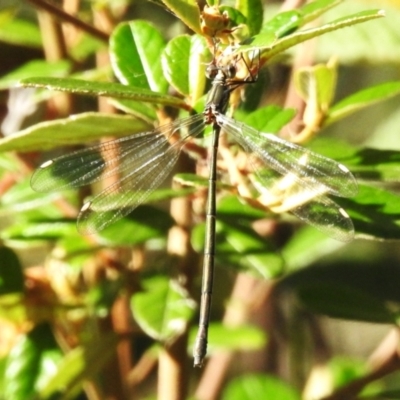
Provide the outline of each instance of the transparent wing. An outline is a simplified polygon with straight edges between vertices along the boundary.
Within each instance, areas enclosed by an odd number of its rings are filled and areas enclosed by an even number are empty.
[[[196,115],[161,126],[151,131],[140,133],[106,142],[73,152],[44,163],[33,173],[31,180],[31,187],[38,192],[44,192],[57,191],[84,186],[114,175],[119,175],[128,169],[133,170],[140,167],[146,159],[150,159],[158,153],[163,151],[163,147],[169,147],[168,139],[182,128],[196,130],[199,124],[202,125],[203,115]]]
[[[254,185],[260,194],[258,201],[275,213],[289,212],[293,214],[303,221],[317,228],[335,239],[346,242],[352,240],[354,236],[354,229],[352,221],[346,212],[337,204],[326,196],[325,197],[326,189],[321,185],[319,190],[310,191],[308,187],[299,185],[294,181],[291,173],[285,176],[278,176],[276,172],[258,168],[255,171],[255,176],[250,176]],[[255,163],[253,158],[252,164],[258,166],[259,162]]]
[[[227,132],[235,137],[235,140],[257,154],[267,167],[271,168],[284,176],[290,173],[295,181],[300,185],[318,193],[323,186],[326,192],[333,195],[343,197],[351,197],[357,194],[358,188],[356,180],[350,171],[343,165],[335,161],[297,145],[279,138],[271,134],[260,132],[242,123],[236,121],[224,115],[218,114],[217,121]]]
[[[263,133],[223,115],[218,115],[217,121],[226,132],[234,136],[235,140],[250,154],[250,160],[257,178],[253,182],[261,195],[259,200],[275,212],[289,212],[332,237],[342,241],[350,241],[354,235],[354,228],[351,219],[343,209],[324,195],[329,194],[345,197],[349,197],[357,194],[357,184],[355,178],[346,167],[330,159],[270,134]]]
[[[339,206],[332,200],[325,196],[320,196],[289,211],[303,221],[313,226],[335,239],[344,242],[348,242],[354,239],[354,227],[351,219],[344,209]]]
[[[204,116],[199,114],[160,127],[150,131],[110,141],[65,155],[45,163],[32,175],[31,185],[34,190],[42,192],[78,187],[112,176],[117,176],[115,183],[109,186],[90,201],[84,204],[78,218],[78,230],[83,233],[92,233],[103,229],[129,213],[148,198],[151,193],[167,178],[176,162],[183,146],[189,138],[200,134],[204,128]],[[169,139],[181,129],[182,136],[172,144]]]

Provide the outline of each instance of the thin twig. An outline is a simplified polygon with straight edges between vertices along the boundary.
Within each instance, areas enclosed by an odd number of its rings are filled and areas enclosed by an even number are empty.
[[[90,25],[71,15],[67,13],[61,9],[43,0],[26,0],[35,6],[48,12],[60,20],[71,24],[93,36],[102,41],[108,44],[109,36],[105,33]]]

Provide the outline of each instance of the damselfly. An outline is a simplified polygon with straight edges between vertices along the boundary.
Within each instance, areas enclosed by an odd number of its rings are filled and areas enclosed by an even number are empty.
[[[33,189],[40,192],[56,191],[86,185],[112,175],[118,175],[116,182],[105,189],[83,205],[78,218],[78,230],[83,233],[93,233],[102,229],[126,215],[148,199],[151,194],[170,174],[181,151],[189,141],[203,133],[206,125],[212,125],[213,134],[211,146],[205,244],[203,268],[203,277],[199,329],[194,348],[194,366],[201,366],[207,350],[207,345],[215,251],[216,193],[218,143],[221,130],[231,135],[250,156],[262,202],[277,212],[288,211],[340,241],[350,241],[354,234],[352,221],[344,210],[325,195],[351,197],[357,193],[357,182],[347,168],[333,160],[267,133],[260,132],[225,115],[232,91],[246,81],[238,78],[237,58],[232,58],[230,62],[212,64],[210,69],[213,80],[204,113],[191,116],[146,132],[106,142],[46,162],[33,174],[31,182]],[[282,178],[270,177],[268,169],[276,171]]]

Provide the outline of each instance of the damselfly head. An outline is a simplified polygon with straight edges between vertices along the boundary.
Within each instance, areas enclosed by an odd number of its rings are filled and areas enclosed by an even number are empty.
[[[217,66],[214,62],[211,62],[211,63],[207,65],[206,70],[206,77],[211,80],[213,80],[217,75],[219,70]]]

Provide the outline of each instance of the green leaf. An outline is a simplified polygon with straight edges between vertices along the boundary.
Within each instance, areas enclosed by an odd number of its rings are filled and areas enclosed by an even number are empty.
[[[0,82],[0,90],[4,89],[8,89],[16,85],[21,80],[28,78],[40,76],[59,77],[66,76],[71,68],[71,63],[66,60],[61,60],[53,62],[50,62],[42,60],[33,60],[26,63],[20,67],[14,70],[8,74],[1,77]]]
[[[168,231],[174,222],[170,215],[165,211],[146,205],[142,205],[136,209],[126,217],[119,220],[100,232],[96,233],[97,239],[103,244],[109,246],[130,246],[140,244],[152,239],[166,237]]]
[[[195,174],[187,173],[179,173],[174,176],[174,181],[179,184],[183,186],[185,186],[197,188],[203,188],[208,186],[208,179],[199,175]]]
[[[397,182],[400,175],[400,152],[393,150],[385,150],[370,148],[357,149],[349,144],[335,139],[334,141],[325,137],[320,137],[312,141],[309,146],[312,150],[339,161],[343,163],[351,169],[358,179],[369,180],[376,182]]]
[[[251,207],[250,205],[242,201],[236,196],[225,196],[218,204],[218,215],[224,218],[229,219],[246,222],[252,223],[256,219],[260,219],[265,217],[265,212],[256,208]]]
[[[58,363],[56,372],[51,378],[47,380],[46,385],[42,385],[38,393],[39,397],[45,399],[70,399],[72,395],[82,388],[84,380],[94,378],[115,353],[116,346],[118,342],[118,337],[113,333],[106,336],[95,337],[91,338],[90,343],[77,347],[71,351]]]
[[[388,82],[371,87],[360,91],[347,97],[334,105],[329,111],[329,115],[324,125],[326,126],[359,110],[381,101],[386,100],[396,95],[400,94],[400,82],[396,81]]]
[[[202,34],[200,26],[200,12],[198,4],[195,0],[162,0],[163,3],[184,23],[193,31],[198,34]]]
[[[276,250],[267,239],[260,236],[250,227],[245,224],[224,221],[223,223],[218,223],[218,230],[216,239],[217,245],[217,260],[222,263],[237,267],[248,268],[259,276],[265,279],[275,278],[281,275],[283,271],[283,261],[279,254],[276,253]]]
[[[270,376],[259,374],[247,374],[233,380],[228,384],[223,392],[222,400],[247,400],[262,399],[285,400],[300,400],[301,398],[300,394],[296,392],[293,388],[277,378]]]
[[[135,117],[142,120],[147,123],[150,124],[154,123],[157,119],[157,113],[155,107],[151,104],[144,103],[136,101],[124,99],[109,99],[110,104],[112,104],[115,108],[124,112],[130,114]]]
[[[0,393],[4,393],[5,381],[5,377],[4,379],[7,358],[3,356],[3,357],[0,358]]]
[[[53,201],[61,196],[52,194],[46,198],[33,191],[30,185],[29,179],[23,179],[15,184],[2,196],[1,201],[1,210],[8,212],[17,212],[19,213],[49,204],[52,200]]]
[[[341,65],[367,65],[374,66],[386,64],[398,64],[400,61],[400,55],[397,51],[400,35],[398,27],[398,23],[400,16],[400,9],[390,2],[372,2],[368,4],[373,4],[384,7],[386,16],[385,21],[378,21],[366,24],[358,25],[356,29],[348,30],[338,30],[328,35],[324,35],[317,41],[315,51],[315,58],[319,60],[325,60],[330,59],[333,54],[339,59]],[[366,4],[358,1],[344,1],[342,5],[330,11],[329,16],[330,20],[360,11],[365,8]],[[328,22],[327,17],[324,16],[322,22]]]
[[[167,95],[158,93],[145,89],[128,86],[116,83],[106,82],[94,82],[77,79],[36,77],[22,80],[19,84],[24,87],[31,87],[44,88],[57,91],[93,96],[100,96],[122,98],[129,99],[156,104],[168,105],[174,107],[179,107],[185,109],[190,109],[182,99]]]
[[[161,34],[157,29],[147,22],[138,20],[133,22],[120,24],[113,32],[110,39],[110,57],[114,72],[121,83],[139,88],[149,89],[155,92],[163,93],[167,92],[168,85],[163,75],[161,68],[160,54],[163,50],[165,46],[165,42]]]
[[[249,28],[249,32],[251,36],[257,34],[260,30],[262,25],[263,19],[263,3],[259,0],[238,0],[236,3],[236,7],[246,18],[246,24]]]
[[[335,198],[335,201],[343,207],[353,220],[357,237],[361,237],[383,239],[400,239],[400,197],[385,190],[370,186],[360,185],[358,195],[351,199]]]
[[[13,323],[17,326],[22,326],[28,320],[30,311],[27,310],[26,303],[26,295],[22,292],[16,292],[0,296],[0,317],[4,320],[8,321],[9,323]]]
[[[234,327],[226,326],[219,323],[211,323],[209,327],[209,342],[210,352],[222,350],[223,351],[253,351],[262,348],[265,344],[267,339],[264,331],[259,328],[250,325]],[[190,332],[189,342],[191,347],[194,345],[198,328],[193,328]]]
[[[151,25],[143,21],[135,21],[130,23],[123,23],[119,24],[110,37],[110,57],[113,70],[120,82],[124,84],[144,89],[150,89],[157,92],[166,93],[168,84],[161,70],[160,59],[160,54],[165,46],[165,41],[159,32]],[[147,104],[140,101],[134,101],[126,99],[112,99],[111,103],[119,109],[132,114],[150,123],[156,119],[156,113],[153,104]],[[147,45],[152,42],[152,46]]]
[[[298,31],[292,34],[276,40],[275,35],[268,32],[264,34],[257,35],[252,38],[245,41],[243,46],[240,46],[237,51],[238,52],[257,50],[261,50],[261,56],[265,59],[269,59],[278,54],[298,44],[315,37],[346,27],[367,21],[373,19],[379,18],[384,16],[383,10],[370,10],[358,13],[336,20],[332,22],[316,28],[311,28],[306,30]]]
[[[108,136],[125,136],[144,131],[150,129],[149,125],[135,118],[128,116],[106,114],[89,112],[80,114],[63,119],[40,123],[19,132],[13,135],[0,139],[0,151],[20,151],[47,150],[59,146],[79,144],[90,142]]]
[[[25,46],[36,48],[42,48],[42,43],[40,31],[37,24],[13,17],[13,11],[5,10],[0,13],[0,41],[14,45]]]
[[[389,305],[367,293],[358,290],[352,287],[346,285],[319,282],[316,284],[305,284],[296,290],[300,300],[306,307],[314,312],[323,314],[331,317],[338,318],[379,323],[395,323],[398,318],[398,312],[394,312]]]
[[[247,114],[245,118],[243,118],[243,122],[259,131],[263,132],[272,133],[276,133],[280,131],[284,126],[292,120],[296,113],[296,109],[284,109],[278,106],[271,105],[269,106],[263,107],[256,110],[251,113]]]
[[[383,255],[369,251],[368,246],[360,242],[358,248],[347,256],[338,259],[339,254],[334,258],[328,257],[311,267],[297,271],[283,278],[279,283],[279,289],[286,289],[298,294],[305,305],[313,311],[336,317],[354,320],[369,321],[384,323],[398,323],[398,318],[400,307],[400,295],[396,287],[393,283],[400,279],[400,272],[396,265],[392,263],[391,254]]]
[[[96,246],[93,242],[87,240],[87,238],[79,234],[77,235],[75,231],[74,234],[58,238],[55,243],[54,250],[54,254],[57,254],[57,257],[63,258],[66,262],[60,261],[67,265],[67,269],[81,270],[83,265],[87,258],[89,258],[93,252],[93,247]]]
[[[194,314],[195,304],[188,296],[186,290],[175,281],[171,281],[165,277],[157,276],[142,280],[143,291],[133,295],[131,301],[131,306],[134,317],[143,330],[151,337],[155,339],[165,341],[172,340],[177,336],[186,330],[188,322]]]
[[[149,87],[143,66],[140,60],[140,57],[132,35],[132,32],[128,23],[120,23],[113,31],[110,37],[109,47],[110,59],[114,74],[122,84],[133,86],[140,88],[149,89]]]
[[[44,381],[49,379],[53,376],[61,357],[61,353],[58,349],[48,324],[43,324],[36,327],[26,335],[21,335],[13,348],[7,358],[6,372],[3,395],[8,399],[19,400],[24,400],[32,398]]]
[[[282,251],[282,256],[285,261],[285,272],[290,272],[310,265],[322,258],[334,253],[346,245],[344,242],[340,242],[320,233],[319,231],[310,226],[305,226],[295,232],[297,233],[286,243]]]
[[[73,47],[68,49],[70,56],[72,59],[81,63],[85,62],[89,57],[94,55],[97,51],[106,50],[106,43],[95,37],[88,34],[82,34],[77,43]]]
[[[260,35],[265,35],[266,37],[270,35],[276,39],[283,37],[298,29],[301,25],[301,20],[302,16],[300,11],[296,10],[292,10],[290,11],[282,12],[278,14],[268,21],[263,25],[261,30]]]
[[[0,249],[0,295],[12,293],[22,293],[24,289],[24,279],[22,270],[22,266],[17,256],[14,251],[7,247],[1,246]]]
[[[165,49],[162,53],[161,57],[163,72],[166,78],[171,85],[182,94],[186,96],[190,95],[193,105],[203,94],[206,82],[205,75],[206,64],[210,61],[210,54],[205,41],[203,37],[196,35],[192,36],[186,35],[182,35],[174,38],[168,43]]]
[[[305,101],[307,105],[307,109],[313,114],[308,118],[311,118],[320,112],[327,113],[335,93],[337,78],[337,74],[336,65],[323,64],[319,64],[314,66],[302,68],[297,70],[295,76],[295,84],[297,90]]]
[[[344,1],[342,0],[317,0],[306,4],[299,9],[282,12],[278,14],[265,23],[262,27],[260,34],[264,34],[266,38],[270,36],[270,40],[277,39],[288,35],[294,32],[306,24],[314,20],[331,8]]]
[[[303,23],[311,22],[330,9],[343,2],[345,0],[317,0],[307,3],[301,7],[301,13],[303,17]]]
[[[147,78],[150,90],[158,92],[166,93],[168,88],[168,84],[162,72],[160,54],[165,47],[165,40],[156,28],[144,21],[134,21],[129,24],[137,50]],[[152,46],[148,46],[150,42]]]
[[[362,377],[369,372],[368,367],[363,361],[349,358],[348,356],[338,356],[340,357],[335,357],[329,360],[327,366],[332,377],[333,383],[333,388],[338,388],[344,386],[357,379]],[[364,395],[365,393],[364,391],[362,398],[365,399]]]
[[[55,239],[66,236],[78,236],[78,233],[76,229],[76,221],[54,220],[44,222],[40,221],[20,222],[2,230],[1,235],[2,239],[7,240],[41,240],[45,239],[48,240]]]

